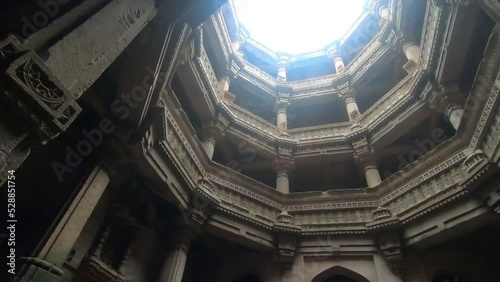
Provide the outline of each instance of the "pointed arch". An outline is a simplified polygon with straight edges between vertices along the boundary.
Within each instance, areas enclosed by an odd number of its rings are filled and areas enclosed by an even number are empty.
[[[334,266],[320,273],[314,277],[311,281],[312,282],[322,282],[327,279],[333,276],[338,275],[344,276],[348,278],[352,279],[358,282],[370,282],[369,280],[360,274],[344,267],[340,266]]]

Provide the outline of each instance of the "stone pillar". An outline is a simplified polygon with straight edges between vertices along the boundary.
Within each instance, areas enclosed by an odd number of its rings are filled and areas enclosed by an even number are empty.
[[[419,59],[420,51],[420,46],[414,43],[407,43],[403,45],[403,51],[406,56],[408,60],[408,62],[402,67],[409,73],[410,73],[414,71],[414,70],[418,68]]]
[[[354,96],[354,95],[351,94],[351,95],[344,96],[344,99],[348,116],[348,117],[350,121],[354,121],[358,119],[359,118],[361,114],[360,112]]]
[[[390,18],[390,10],[385,6],[381,6],[379,10],[379,14],[381,18],[384,22],[389,20]]]
[[[278,73],[277,78],[278,82],[285,83],[286,81],[286,67],[282,66],[281,65],[278,69]]]
[[[277,170],[277,172],[276,189],[281,192],[285,194],[288,194],[289,192],[289,184],[288,173],[288,169],[283,168],[279,170]]]
[[[336,55],[335,55],[333,59],[334,59],[334,63],[336,72],[338,74],[342,73],[345,69],[345,64],[344,66],[343,58],[338,54]]]
[[[225,98],[224,97],[227,92],[229,92],[230,84],[230,80],[228,76],[224,76],[219,79],[219,83],[220,93],[219,93],[221,98]]]
[[[369,188],[372,188],[378,186],[381,182],[381,178],[377,167],[375,163],[372,162],[370,163],[365,164],[364,169],[367,183]]]
[[[448,118],[449,118],[450,122],[456,130],[457,130],[460,124],[464,111],[463,107],[462,106],[454,105],[449,105],[447,108],[445,113]]]
[[[401,278],[394,274],[388,263],[382,254],[374,254],[373,257],[375,266],[377,273],[378,279],[379,281],[388,282],[403,282]]]
[[[168,253],[160,280],[160,282],[181,282],[183,275],[187,258],[187,252],[188,252],[186,247],[179,247],[172,250]]]
[[[288,148],[283,147],[279,146],[278,149],[278,155],[275,160],[274,167],[276,174],[276,189],[282,193],[287,194],[290,192],[289,185],[289,171],[293,168],[292,150]]]
[[[289,56],[285,54],[279,54],[278,57],[279,57],[278,62],[278,72],[277,79],[279,83],[285,83],[287,82],[287,78],[286,69],[289,59]]]
[[[195,235],[195,231],[187,224],[183,223],[179,223],[172,229],[170,246],[170,250],[168,251],[162,272],[159,282],[181,282],[183,277],[185,267],[187,259],[187,256],[191,242]]]
[[[279,107],[277,110],[277,125],[280,130],[287,131],[287,111],[286,107]]]
[[[210,122],[202,125],[202,145],[209,158],[212,159],[215,150],[215,146],[218,140],[220,141],[224,136],[226,130],[229,124],[229,122],[224,116],[220,115],[217,118]]]
[[[289,100],[289,96],[288,94],[280,93],[277,102],[276,100],[275,108],[277,115],[277,126],[280,131],[281,135],[287,136],[287,109],[290,103]]]
[[[326,51],[329,57],[333,60],[335,69],[337,74],[341,73],[345,70],[345,66],[342,55],[339,51],[339,42],[334,42],[331,46],[327,47]]]
[[[36,258],[31,259],[34,263],[38,260],[52,265],[56,267],[62,267],[63,264],[83,229],[110,181],[108,173],[102,166],[97,166],[93,171],[68,209],[41,251]],[[28,270],[24,278],[26,281],[43,282],[53,280],[46,280],[48,275],[47,271],[33,263]],[[28,264],[31,262],[28,259]]]
[[[206,137],[205,135],[203,142],[202,140],[203,147],[205,150],[209,158],[212,159],[214,153],[216,141],[214,134],[212,134],[208,133]]]

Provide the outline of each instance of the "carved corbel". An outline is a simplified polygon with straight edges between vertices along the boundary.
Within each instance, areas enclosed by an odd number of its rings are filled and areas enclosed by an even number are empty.
[[[361,160],[361,158],[368,159],[370,154],[373,150],[374,149],[370,146],[368,138],[364,135],[362,135],[355,138],[351,141],[351,144],[353,148],[355,153],[355,157]]]
[[[391,230],[393,231],[383,232],[377,235],[376,240],[379,248],[387,261],[390,267],[395,271],[399,273],[406,267],[408,266],[408,261],[405,256],[404,249],[400,236],[396,230]]]
[[[223,139],[225,135],[225,133],[229,125],[229,120],[223,115],[219,113],[216,118],[214,118],[211,122],[207,122],[202,125],[202,130],[201,134],[202,136],[202,140],[204,139],[213,138],[215,142],[216,141],[219,141]]]
[[[296,251],[297,241],[297,237],[301,229],[300,227],[293,224],[293,216],[284,211],[277,216],[274,228],[276,249],[275,260],[275,264],[279,267],[282,272],[291,269],[295,257]]]

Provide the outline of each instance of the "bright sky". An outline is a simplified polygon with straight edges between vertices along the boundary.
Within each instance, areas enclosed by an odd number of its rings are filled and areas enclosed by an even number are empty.
[[[250,37],[272,50],[276,52],[285,52],[295,54],[318,50],[338,39],[342,38],[362,13],[365,0],[233,0],[240,23],[250,32]]]

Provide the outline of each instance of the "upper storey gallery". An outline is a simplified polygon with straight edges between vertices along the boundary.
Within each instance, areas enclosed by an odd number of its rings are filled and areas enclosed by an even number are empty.
[[[172,84],[172,90],[190,125],[196,132],[212,160],[286,193],[349,188],[376,187],[383,181],[454,136],[459,126],[462,113],[494,24],[479,5],[459,6],[436,18],[435,7],[439,1],[370,0],[353,2],[351,7],[333,7],[330,1],[319,1],[314,5],[296,7],[279,1],[255,2],[231,1],[194,31],[184,51]],[[252,162],[243,152],[252,151]],[[351,9],[349,15],[343,16],[343,9]],[[257,26],[253,23],[249,13],[254,15]],[[311,15],[317,15],[318,19],[307,19]],[[229,165],[234,162],[238,164],[236,168]]]

